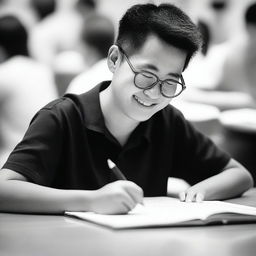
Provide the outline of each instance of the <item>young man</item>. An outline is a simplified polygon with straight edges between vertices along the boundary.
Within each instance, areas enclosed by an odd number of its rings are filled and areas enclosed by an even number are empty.
[[[179,195],[182,201],[192,201],[222,199],[237,196],[251,187],[253,182],[250,174],[239,164],[214,146],[211,141],[198,132],[187,122],[179,111],[169,105],[172,98],[179,95],[185,88],[182,72],[186,67],[191,57],[200,45],[200,38],[197,28],[181,10],[171,5],[163,5],[157,6],[149,4],[137,5],[128,10],[120,22],[119,32],[116,44],[109,49],[108,65],[113,74],[112,82],[104,82],[87,93],[79,95],[68,95],[50,103],[35,115],[22,142],[17,145],[0,173],[0,210],[11,212],[27,212],[62,213],[66,210],[71,211],[91,211],[110,214],[126,213],[143,200],[143,191],[145,196],[164,196],[167,192],[167,179],[171,176],[185,179],[193,186]],[[107,164],[107,159],[111,159],[122,171],[129,181],[115,181]]]

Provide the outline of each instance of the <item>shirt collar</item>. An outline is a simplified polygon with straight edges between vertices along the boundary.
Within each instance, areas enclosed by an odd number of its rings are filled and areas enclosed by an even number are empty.
[[[100,92],[108,87],[110,83],[110,81],[104,81],[93,88],[89,91],[85,93],[80,95],[80,103],[81,103],[84,122],[85,127],[91,130],[103,133],[106,129],[103,115],[100,104],[99,95]]]
[[[110,81],[104,81],[93,88],[89,91],[85,93],[79,95],[78,98],[79,104],[82,109],[82,113],[85,127],[88,129],[98,132],[102,133],[106,133],[107,129],[105,125],[104,117],[101,109],[99,95],[100,92],[105,89],[110,85]],[[139,124],[134,131],[136,137],[141,137],[139,136],[145,137],[146,141],[151,141],[151,133],[153,122],[153,117],[146,121]],[[76,97],[73,95],[69,94],[69,97]]]

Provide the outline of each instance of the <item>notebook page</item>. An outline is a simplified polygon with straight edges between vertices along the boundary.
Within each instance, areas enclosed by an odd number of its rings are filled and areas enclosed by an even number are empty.
[[[213,214],[225,212],[233,212],[256,215],[256,208],[244,206],[238,206],[228,203],[217,201],[205,201],[201,203],[186,203],[174,198],[164,197],[153,197],[151,198],[144,198],[144,206],[138,205],[131,211],[127,214],[121,215],[106,215],[87,212],[67,212],[66,214],[75,216],[83,219],[114,228],[148,227],[159,226],[169,226],[193,220],[204,219]]]

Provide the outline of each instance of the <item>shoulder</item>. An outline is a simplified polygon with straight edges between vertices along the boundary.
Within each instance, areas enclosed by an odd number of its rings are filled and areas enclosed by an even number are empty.
[[[54,100],[50,102],[40,109],[36,114],[33,119],[40,117],[44,117],[46,118],[50,116],[61,121],[61,120],[66,119],[71,119],[73,115],[74,116],[79,116],[80,119],[82,115],[82,108],[80,103],[81,99],[80,95],[72,95],[70,94]]]
[[[73,107],[77,107],[82,99],[84,97],[82,97],[83,95],[68,94],[64,95],[64,96],[54,100],[45,105],[42,109],[43,110],[49,110],[64,109],[68,109]]]

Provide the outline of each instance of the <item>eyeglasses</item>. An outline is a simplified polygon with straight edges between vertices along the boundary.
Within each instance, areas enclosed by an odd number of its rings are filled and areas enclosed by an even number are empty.
[[[120,51],[124,56],[128,64],[135,75],[134,78],[134,84],[137,88],[147,90],[152,88],[158,84],[160,85],[160,91],[163,96],[167,98],[172,98],[176,97],[181,94],[184,89],[185,91],[186,85],[185,87],[185,82],[182,75],[180,77],[180,81],[178,81],[174,79],[170,79],[162,80],[156,75],[148,71],[136,71],[136,70],[131,63],[128,57],[124,51],[120,46],[118,46],[120,50]]]

